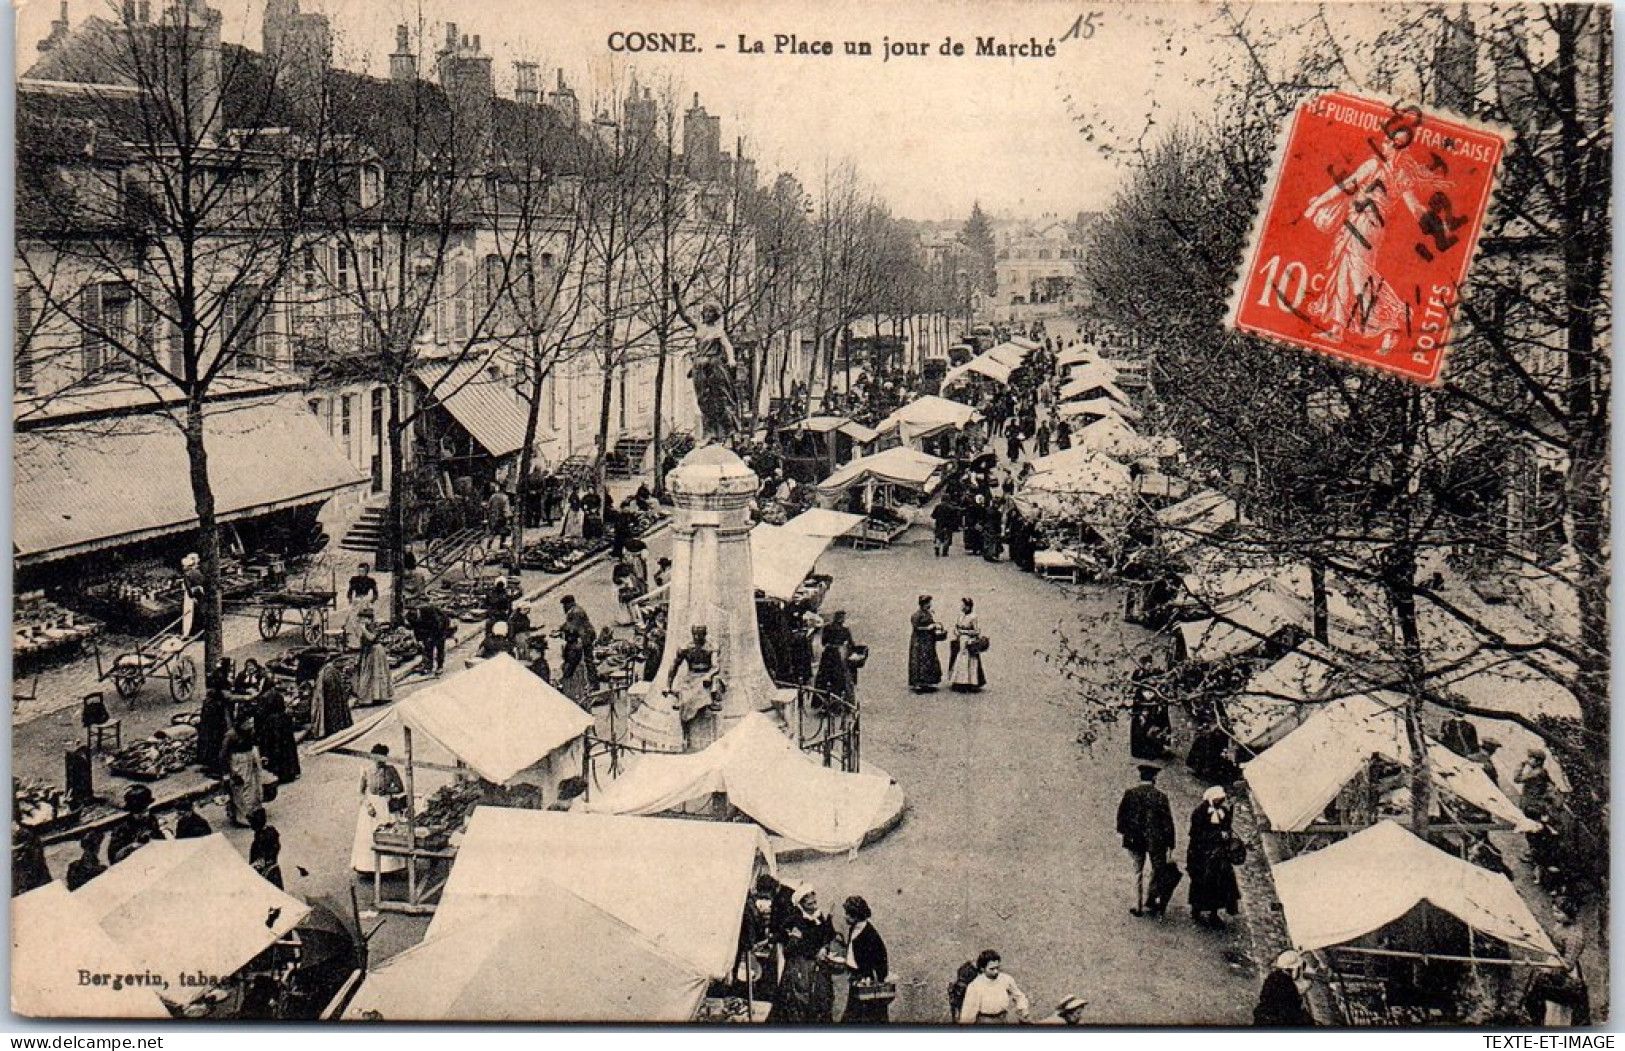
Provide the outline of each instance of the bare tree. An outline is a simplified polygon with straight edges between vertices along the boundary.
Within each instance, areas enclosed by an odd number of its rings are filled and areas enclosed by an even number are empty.
[[[212,395],[235,370],[262,365],[275,352],[275,310],[291,266],[304,248],[313,200],[297,190],[296,172],[326,154],[330,141],[321,77],[221,42],[221,14],[191,0],[167,9],[156,23],[144,17],[147,4],[114,6],[112,19],[90,19],[40,65],[38,76],[75,86],[25,98],[19,112],[18,260],[39,322],[68,337],[17,348],[39,389],[65,392],[116,380],[145,385],[157,407],[184,435],[204,586],[202,625],[209,667],[223,654],[218,520],[205,423]]]

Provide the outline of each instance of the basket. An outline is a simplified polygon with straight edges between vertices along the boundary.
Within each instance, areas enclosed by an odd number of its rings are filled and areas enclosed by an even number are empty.
[[[949,632],[942,624],[935,624],[932,633],[934,639],[938,641],[942,641],[947,639]]]
[[[860,645],[853,647],[848,656],[847,661],[850,667],[855,668],[860,668],[865,665],[869,657],[869,647]]]
[[[868,1003],[889,1003],[896,999],[897,991],[896,983],[892,981],[856,981],[849,986],[849,998],[857,1002]]]
[[[990,639],[985,635],[979,635],[967,643],[967,648],[969,652],[976,655],[980,655],[986,652],[990,647]]]

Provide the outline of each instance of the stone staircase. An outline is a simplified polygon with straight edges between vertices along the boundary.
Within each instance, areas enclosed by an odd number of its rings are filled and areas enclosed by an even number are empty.
[[[605,472],[607,478],[630,479],[642,473],[645,459],[653,440],[646,437],[623,437],[618,440],[613,449],[606,458]]]
[[[345,534],[339,545],[341,549],[377,556],[382,546],[385,536],[387,504],[366,507]]]

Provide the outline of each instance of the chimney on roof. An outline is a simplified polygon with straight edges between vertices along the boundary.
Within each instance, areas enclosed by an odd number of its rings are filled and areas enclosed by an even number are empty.
[[[446,23],[446,51],[455,51],[458,42],[457,23]]]
[[[148,24],[151,20],[151,4],[150,0],[139,0],[138,5],[138,20],[143,24]]]
[[[416,58],[410,49],[409,31],[407,25],[401,24],[396,26],[396,51],[389,56],[390,81],[400,83],[410,83],[416,79]]]
[[[514,97],[517,102],[527,105],[535,105],[539,102],[540,96],[538,77],[538,65],[533,62],[514,62],[516,76]]]
[[[473,41],[473,50],[478,53],[481,49],[481,39],[479,35],[475,34],[472,39]]]
[[[548,104],[569,127],[578,124],[580,120],[580,107],[578,99],[573,90],[566,84],[561,67],[557,72],[557,88],[548,98]]]
[[[57,46],[67,35],[69,30],[68,0],[62,0],[60,7],[60,17],[52,22],[50,32],[37,46],[38,50],[42,53],[48,52]]]

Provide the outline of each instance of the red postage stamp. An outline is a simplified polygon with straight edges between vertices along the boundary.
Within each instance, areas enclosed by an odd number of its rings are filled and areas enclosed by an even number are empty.
[[[1303,103],[1296,111],[1233,295],[1229,320],[1237,330],[1308,348],[1431,384],[1440,374],[1462,290],[1491,198],[1494,176],[1506,143],[1497,133],[1421,110],[1335,92]]]

